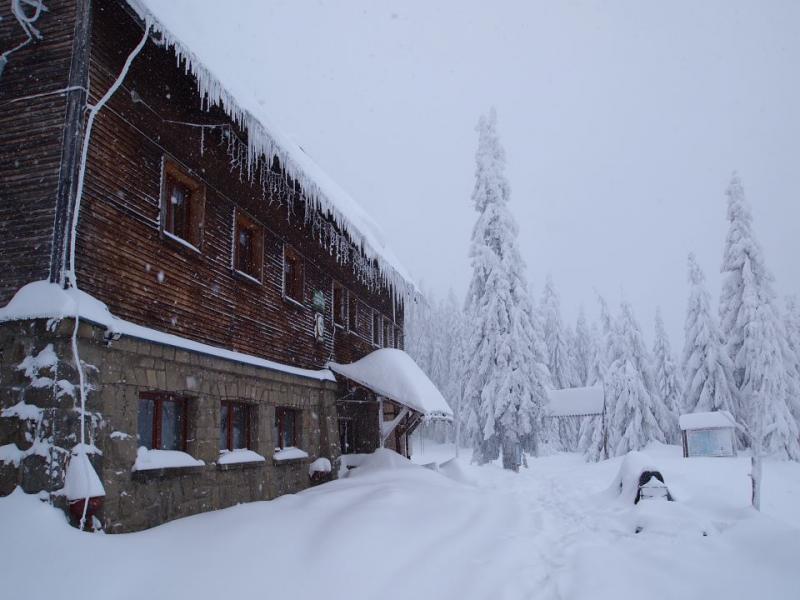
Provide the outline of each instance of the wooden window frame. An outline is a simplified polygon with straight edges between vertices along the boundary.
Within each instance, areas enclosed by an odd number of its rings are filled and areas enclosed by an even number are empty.
[[[165,157],[163,163],[160,202],[161,217],[160,224],[162,234],[199,252],[203,244],[206,193],[205,186],[202,181],[190,174],[188,170],[182,167],[176,162]],[[188,209],[189,231],[187,236],[174,231],[174,224],[171,228],[169,224],[172,212],[170,202],[172,181],[189,188],[192,193]]]
[[[361,312],[359,307],[360,301],[354,293],[348,291],[348,296],[347,300],[348,308],[347,331],[357,334],[358,330],[358,321],[359,313]]]
[[[391,320],[387,317],[383,317],[382,324],[382,346],[387,348],[392,347],[392,330],[393,328]]]
[[[245,444],[244,449],[252,449],[252,436],[251,432],[253,420],[252,412],[254,407],[251,404],[237,400],[221,400],[219,407],[228,406],[228,423],[226,429],[226,448],[221,448],[221,450],[228,449],[230,452],[239,448],[233,448],[233,424],[234,420],[232,417],[234,405],[235,406],[244,408],[246,416],[245,421]],[[222,421],[222,409],[219,416]]]
[[[183,422],[180,431],[181,438],[179,446],[179,450],[185,452],[187,447],[188,429],[188,397],[173,393],[165,392],[144,391],[139,393],[139,401],[144,400],[153,402],[153,415],[152,432],[151,449],[163,449],[162,428],[163,402],[172,402],[180,405],[183,417]]]
[[[282,278],[283,298],[304,307],[305,272],[303,256],[288,244],[284,243],[283,247],[283,267]],[[290,286],[291,290],[287,288],[287,276],[286,269],[288,261],[292,261],[296,267],[299,266],[299,277],[296,273]],[[295,273],[298,272],[296,268]]]
[[[301,434],[302,414],[301,410],[288,407],[275,407],[275,429],[277,433],[277,439],[273,441],[276,450],[281,450],[287,447],[300,447],[302,437]],[[294,422],[293,435],[293,444],[286,446],[283,445],[283,440],[285,428],[285,419],[287,415],[291,415]]]
[[[331,301],[332,307],[332,321],[335,327],[342,329],[349,329],[349,292],[342,284],[337,281],[333,281],[332,286],[332,297]],[[344,310],[338,311],[342,314],[337,315],[336,294],[338,289],[341,294],[341,308]]]
[[[374,309],[373,309],[371,317],[371,341],[374,346],[379,347],[381,346],[382,330],[382,320],[383,318],[380,312]],[[378,326],[376,331],[376,319]]]
[[[264,248],[264,227],[245,212],[237,208],[234,215],[234,219],[232,247],[232,266],[234,271],[238,274],[257,283],[261,284],[263,280]],[[241,229],[246,229],[250,231],[252,235],[252,271],[248,271],[242,268],[240,261],[240,254],[239,235]]]

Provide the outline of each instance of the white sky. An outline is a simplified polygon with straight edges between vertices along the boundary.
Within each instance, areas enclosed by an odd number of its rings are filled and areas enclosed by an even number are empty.
[[[724,190],[733,168],[739,170],[754,212],[755,225],[780,295],[800,292],[800,239],[800,197],[793,180],[800,170],[800,1],[762,1],[644,2],[439,0],[237,1],[219,7],[217,19],[239,23],[222,37],[235,53],[238,39],[263,39],[263,76],[273,92],[266,100],[279,124],[336,180],[360,202],[382,227],[392,248],[420,283],[442,297],[451,286],[461,297],[471,276],[466,251],[475,214],[471,206],[477,116],[494,104],[507,157],[513,211],[519,222],[521,248],[537,300],[546,274],[551,272],[562,297],[566,319],[573,321],[582,302],[592,317],[596,315],[595,288],[614,305],[622,294],[633,303],[649,337],[655,306],[661,304],[675,350],[680,350],[686,297],[686,254],[693,249],[707,273],[712,293],[717,294],[723,240],[726,232]]]

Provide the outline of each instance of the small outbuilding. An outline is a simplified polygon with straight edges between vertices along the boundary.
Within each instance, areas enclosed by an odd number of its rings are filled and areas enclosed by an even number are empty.
[[[729,411],[716,411],[685,414],[680,416],[679,423],[682,434],[683,453],[685,457],[705,456],[718,457],[735,456],[735,435],[736,423]]]

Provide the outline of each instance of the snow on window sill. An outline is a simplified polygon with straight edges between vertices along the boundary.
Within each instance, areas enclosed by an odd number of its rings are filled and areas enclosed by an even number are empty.
[[[265,457],[249,449],[237,449],[233,450],[222,450],[216,464],[222,466],[246,464],[255,464],[262,463],[266,461]]]
[[[309,454],[303,450],[295,447],[287,447],[277,450],[273,455],[273,460],[277,462],[298,461],[302,461],[309,458]]]
[[[181,451],[167,450],[147,449],[141,446],[137,452],[137,457],[132,469],[132,471],[152,471],[168,469],[184,469],[188,468],[201,467],[205,465],[204,461],[196,459],[187,453]]]
[[[200,254],[200,249],[196,246],[190,242],[164,229],[162,231],[165,237],[166,237]]]
[[[234,274],[238,277],[242,278],[250,282],[258,285],[262,285],[262,281],[254,276],[247,273],[238,269],[234,269]]]
[[[301,302],[285,294],[284,294],[283,298],[285,302],[286,302],[299,308],[304,309],[306,308]]]

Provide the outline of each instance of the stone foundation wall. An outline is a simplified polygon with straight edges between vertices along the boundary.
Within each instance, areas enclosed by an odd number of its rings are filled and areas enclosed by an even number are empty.
[[[108,341],[104,329],[82,322],[76,340],[90,386],[87,405],[87,434],[100,453],[90,456],[107,492],[100,519],[106,532],[126,532],[144,529],[180,517],[300,491],[309,486],[308,464],[317,457],[328,457],[334,464],[339,455],[338,425],[335,406],[336,384],[265,369],[129,337]],[[19,461],[0,460],[0,494],[10,493],[18,484],[27,492],[50,491],[55,503],[66,504],[57,491],[63,486],[64,467],[72,447],[79,441],[80,403],[71,345],[74,323],[71,319],[54,323],[38,320],[0,324],[0,447],[5,448],[0,458],[18,457]],[[137,453],[138,407],[139,394],[144,391],[172,392],[187,395],[187,453],[205,462],[205,466],[132,472]],[[222,400],[234,400],[251,405],[250,448],[265,457],[267,462],[225,466],[218,464]],[[276,406],[300,410],[300,444],[310,458],[288,461],[274,461],[273,426]],[[46,359],[52,352],[58,359],[57,364],[34,373],[19,366],[40,354]]]

